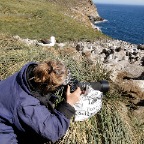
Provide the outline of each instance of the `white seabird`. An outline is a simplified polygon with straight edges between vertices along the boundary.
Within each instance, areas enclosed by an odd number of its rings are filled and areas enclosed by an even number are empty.
[[[50,46],[48,47],[53,46],[54,46],[56,42],[55,38],[56,37],[52,36],[51,35],[50,40],[45,39],[41,40],[39,40],[41,41],[37,43],[37,45],[42,46]]]

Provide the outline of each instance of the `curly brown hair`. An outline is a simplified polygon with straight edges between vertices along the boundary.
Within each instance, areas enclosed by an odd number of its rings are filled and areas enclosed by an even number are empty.
[[[45,94],[51,91],[53,91],[64,82],[65,79],[67,74],[67,69],[63,63],[59,61],[53,61],[55,60],[51,61],[53,60],[49,61],[48,61],[40,63],[35,67],[33,71],[34,77],[34,82],[37,83],[37,86],[41,92]]]

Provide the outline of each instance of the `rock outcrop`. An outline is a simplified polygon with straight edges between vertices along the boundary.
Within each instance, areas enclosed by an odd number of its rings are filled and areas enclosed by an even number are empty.
[[[75,45],[76,50],[80,52],[80,53],[88,58],[93,63],[97,62],[98,61],[102,64],[104,68],[111,72],[110,79],[124,92],[125,92],[131,96],[132,98],[133,103],[136,104],[144,100],[144,50],[139,48],[139,45],[137,45],[122,41],[118,40],[100,40],[93,43],[81,42],[80,42]]]

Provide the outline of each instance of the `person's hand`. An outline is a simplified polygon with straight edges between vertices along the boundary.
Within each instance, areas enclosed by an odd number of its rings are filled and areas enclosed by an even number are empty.
[[[68,104],[73,105],[80,100],[80,96],[82,92],[79,86],[74,92],[70,93],[70,88],[69,84],[67,90],[66,95],[66,99],[67,103],[70,103]]]

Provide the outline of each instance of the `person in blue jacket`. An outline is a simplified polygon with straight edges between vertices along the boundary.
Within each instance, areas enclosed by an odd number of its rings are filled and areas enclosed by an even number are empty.
[[[71,117],[75,114],[75,110],[73,105],[80,100],[81,91],[79,87],[72,93],[70,91],[70,86],[67,87],[66,96],[65,100],[64,100],[58,104],[53,109],[53,104],[52,102],[55,97],[54,95],[48,95],[55,90],[61,85],[63,84],[67,75],[67,69],[64,64],[59,61],[50,60],[52,61],[48,61],[39,63],[31,62],[23,66],[21,70],[8,77],[7,79],[0,81],[0,144],[19,144],[24,143],[30,144],[43,143],[49,141],[54,143],[59,140],[63,136],[64,136],[69,127]],[[43,98],[48,104],[47,108],[42,102]]]

